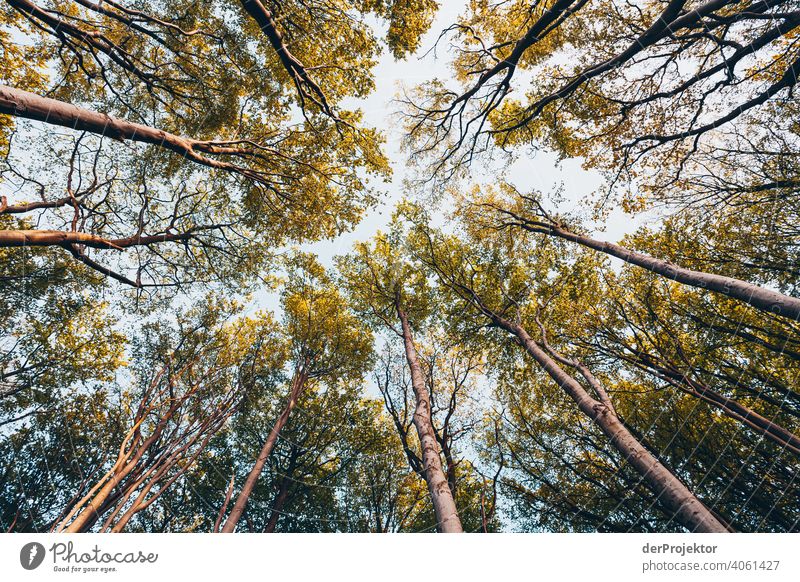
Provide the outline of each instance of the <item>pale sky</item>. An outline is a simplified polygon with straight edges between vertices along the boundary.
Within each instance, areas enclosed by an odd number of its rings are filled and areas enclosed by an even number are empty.
[[[388,51],[383,54],[374,70],[376,89],[367,99],[346,103],[349,108],[359,107],[365,114],[364,124],[381,129],[386,137],[386,152],[393,170],[391,184],[375,183],[376,188],[384,193],[379,204],[369,212],[355,229],[336,238],[302,246],[302,249],[317,254],[322,264],[331,268],[333,257],[348,253],[355,242],[367,240],[386,225],[396,204],[403,196],[403,180],[409,176],[407,157],[400,147],[402,128],[397,116],[398,106],[394,101],[403,86],[409,88],[435,78],[447,79],[453,75],[448,66],[451,56],[446,38],[440,41],[435,55],[432,49],[442,31],[457,20],[466,5],[465,0],[442,0],[436,18],[428,33],[423,37],[420,51],[403,61],[396,61]],[[542,151],[529,154],[523,153],[503,177],[524,192],[534,190],[548,192],[563,183],[566,199],[564,205],[557,210],[563,212],[574,209],[586,195],[602,183],[598,174],[581,169],[581,160],[568,160],[558,163],[554,155]],[[631,232],[642,222],[614,211],[604,225],[604,231],[595,235],[610,240],[618,240],[627,233]],[[498,175],[497,168],[475,165],[470,169],[474,182],[489,183],[492,176]],[[259,308],[278,309],[277,298],[271,294],[260,293],[255,301]]]

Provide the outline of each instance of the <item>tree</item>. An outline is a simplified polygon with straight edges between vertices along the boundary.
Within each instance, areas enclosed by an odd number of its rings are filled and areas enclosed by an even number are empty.
[[[463,348],[457,340],[438,330],[430,329],[415,341],[419,347],[420,363],[430,397],[431,409],[431,425],[443,459],[443,471],[459,512],[459,518],[465,531],[494,531],[498,527],[493,510],[497,497],[492,493],[492,500],[487,499],[487,486],[478,470],[470,452],[477,444],[472,437],[477,433],[482,421],[480,402],[484,395],[480,389],[483,367],[482,355]],[[375,381],[384,401],[385,408],[397,435],[408,466],[420,479],[425,480],[425,472],[419,440],[413,432],[415,407],[415,397],[405,356],[387,343],[374,370]],[[415,530],[436,529],[436,521],[428,519],[421,513],[413,521]]]
[[[531,336],[522,322],[524,308],[530,309],[530,301],[535,292],[525,272],[529,264],[517,253],[523,250],[505,237],[498,240],[470,238],[469,245],[451,236],[441,235],[428,228],[423,214],[411,214],[418,227],[413,234],[418,239],[411,244],[420,258],[453,294],[453,299],[485,318],[489,324],[508,334],[575,403],[580,411],[599,427],[628,464],[636,469],[658,499],[673,515],[675,519],[690,531],[728,531],[724,524],[666,467],[636,438],[620,419],[604,386],[583,362],[565,357],[547,343],[544,326],[540,327],[541,336],[538,341]],[[576,370],[577,378],[563,368]],[[533,319],[540,325],[536,314],[534,305]]]
[[[115,371],[123,364],[124,338],[112,325],[113,321],[108,302],[94,296],[92,291],[100,282],[86,273],[78,273],[62,260],[44,254],[38,249],[0,249],[0,289],[5,300],[0,308],[0,419],[0,425],[15,423],[40,412],[56,408],[63,397],[78,387],[111,380]]]
[[[401,102],[411,201],[400,202],[383,229],[327,265],[304,245],[335,240],[376,208],[393,162],[382,153],[383,127],[370,127],[358,106],[381,81],[374,68],[385,49],[396,59],[416,54],[439,6],[434,0],[138,0],[7,0],[0,7],[0,285],[0,486],[0,528],[9,531],[249,532],[676,531],[796,531],[800,522],[797,470],[800,442],[799,186],[798,5],[794,0],[533,0],[474,0],[437,41],[450,43],[453,75],[411,88]],[[584,198],[560,185],[539,193],[525,184],[526,152],[544,149],[555,162],[578,159],[594,182]],[[477,160],[487,163],[487,179],[471,173]]]
[[[403,259],[398,245],[400,233],[396,230],[385,235],[379,233],[372,244],[364,243],[357,244],[353,253],[338,263],[355,308],[376,327],[385,327],[402,340],[416,402],[413,419],[421,449],[421,466],[434,508],[438,530],[447,533],[463,531],[451,490],[442,467],[441,451],[432,422],[432,412],[430,392],[426,384],[414,339],[414,330],[424,326],[430,310],[429,290],[424,274]]]
[[[221,530],[228,533],[235,531],[236,526],[245,510],[248,500],[293,410],[309,384],[331,376],[340,376],[357,380],[369,362],[372,349],[372,336],[352,313],[324,270],[311,255],[299,254],[291,260],[289,277],[282,293],[282,305],[284,312],[284,327],[290,355],[291,378],[287,399],[243,485]]]
[[[434,154],[439,169],[444,160],[463,165],[494,145],[545,144],[566,156],[585,156],[590,164],[606,168],[616,178],[640,178],[659,189],[673,186],[682,174],[704,169],[692,166],[696,158],[713,155],[719,140],[746,134],[765,135],[755,127],[757,119],[783,100],[791,101],[799,66],[794,32],[800,23],[792,2],[659,0],[636,5],[610,0],[557,0],[536,2],[472,3],[464,16],[446,31],[451,34],[457,52],[453,63],[455,88],[438,80],[430,82],[409,98],[410,129],[415,151]],[[571,57],[566,65],[561,57],[567,50]],[[741,154],[757,153],[746,146]],[[514,89],[521,97],[510,97]]]
[[[561,220],[546,212],[536,197],[514,193],[517,204],[509,211],[508,203],[491,192],[465,204],[461,209],[464,218],[486,229],[520,228],[527,231],[546,234],[580,244],[594,250],[600,250],[653,273],[694,287],[718,289],[725,295],[742,300],[779,319],[790,314],[774,302],[770,310],[764,309],[768,297],[791,306],[796,300],[742,281],[680,268],[647,254],[618,245],[595,240],[567,229]],[[710,388],[708,382],[689,379],[699,357],[689,357],[690,349],[679,349],[669,364],[665,360],[664,344],[669,344],[679,337],[679,324],[670,327],[668,334],[655,355],[642,348],[641,336],[647,337],[653,323],[666,324],[665,320],[655,315],[658,308],[649,300],[654,296],[648,287],[643,287],[641,282],[650,280],[631,277],[630,289],[636,289],[638,294],[630,296],[647,304],[646,313],[638,323],[632,323],[630,317],[637,317],[635,310],[619,309],[620,299],[613,303],[608,312],[617,312],[621,318],[629,323],[632,337],[630,343],[624,332],[605,330],[597,332],[606,336],[614,335],[616,344],[625,347],[622,352],[616,352],[622,359],[633,358],[642,365],[660,374],[661,378],[708,402],[730,416],[792,451],[796,451],[800,441],[795,434],[738,401]],[[738,338],[758,342],[776,354],[794,354],[785,334],[793,334],[790,327],[769,339],[762,339],[748,332],[739,332]],[[727,323],[721,326],[708,323],[697,330],[693,336],[695,343],[704,333],[704,329],[730,330],[731,323],[737,320],[736,327],[741,327],[747,318],[746,310],[736,307],[735,302],[722,302],[723,310],[735,310],[736,316],[727,316]],[[675,252],[667,233],[648,233],[641,231],[633,239],[638,246],[645,245],[660,254],[665,249]],[[690,306],[679,308],[672,303],[662,317],[672,319],[675,311],[689,309],[697,314]],[[532,218],[525,211],[531,207],[539,218]],[[605,282],[615,279],[615,275],[611,273],[605,275]],[[691,315],[696,324],[703,321],[696,315]],[[755,353],[751,351],[745,357],[752,360]],[[588,337],[575,340],[585,343],[589,341]],[[712,283],[726,281],[723,287]],[[650,320],[647,324],[639,323],[644,319]]]
[[[98,469],[107,459],[107,454],[119,445],[116,437],[125,425],[118,408],[113,405],[114,394],[111,390],[97,389],[92,391],[72,392],[60,396],[59,406],[50,406],[29,417],[0,439],[0,450],[5,461],[0,472],[0,526],[5,532],[47,532],[61,515],[64,507],[75,502],[74,495],[97,477]]]
[[[563,355],[586,365],[605,388],[618,415],[633,434],[697,495],[724,522],[739,531],[793,531],[797,514],[782,498],[792,495],[795,458],[791,443],[797,431],[796,394],[786,390],[798,372],[790,353],[781,354],[779,337],[788,328],[781,317],[769,318],[732,300],[709,297],[633,267],[616,268],[594,264],[591,251],[572,255],[573,245],[552,240],[549,252],[561,260],[546,265],[544,274],[534,267],[540,320],[547,325],[546,341]],[[513,501],[513,515],[532,530],[668,531],[674,528],[673,514],[655,505],[640,476],[604,446],[604,436],[588,429],[554,384],[550,391],[519,355],[508,352],[493,356],[498,371],[496,399],[504,409],[496,413],[501,429],[488,435],[502,446],[488,448],[491,455],[507,460],[500,489]],[[636,244],[657,245],[658,237],[643,236]]]
[[[190,2],[148,3],[134,9],[115,2],[97,4],[81,0],[59,3],[14,0],[3,8],[3,21],[17,31],[8,38],[9,72],[0,92],[4,158],[0,178],[12,184],[16,201],[2,198],[0,213],[29,216],[35,220],[10,225],[0,236],[0,246],[36,245],[63,248],[87,266],[128,285],[143,288],[175,288],[191,281],[230,282],[252,279],[270,264],[270,247],[337,235],[353,225],[376,199],[369,180],[389,175],[377,132],[360,126],[360,113],[340,109],[343,99],[363,97],[374,87],[370,72],[381,44],[361,18],[372,11],[391,23],[389,45],[398,56],[412,49],[432,19],[432,3],[350,2],[269,5],[258,1],[195,3]],[[37,160],[26,153],[34,149],[46,172],[33,172]],[[54,128],[67,128],[65,135],[53,141]],[[413,25],[399,32],[396,25],[413,21]]]
[[[800,319],[800,299],[732,277],[690,269],[619,244],[598,240],[579,232],[567,225],[564,219],[545,210],[536,194],[526,195],[514,191],[513,187],[506,185],[500,189],[511,194],[511,200],[491,192],[472,203],[478,206],[477,212],[471,213],[471,218],[489,223],[491,228],[516,228],[526,231],[560,238],[609,255],[646,270],[690,286],[723,294],[746,303],[764,312],[777,314],[796,321]]]
[[[269,319],[256,331],[246,329],[253,323],[245,321],[224,327],[224,306],[210,304],[181,318],[178,331],[154,324],[140,347],[143,351],[137,361],[142,387],[134,393],[123,392],[118,404],[128,421],[118,435],[116,457],[110,450],[105,462],[96,469],[103,472],[92,486],[85,482],[58,518],[53,531],[74,532],[88,531],[98,523],[100,531],[121,532],[136,514],[152,504],[189,470],[213,437],[224,425],[240,404],[247,387],[241,382],[242,370],[259,363],[259,352],[270,339]],[[252,340],[246,343],[237,343],[244,338]]]

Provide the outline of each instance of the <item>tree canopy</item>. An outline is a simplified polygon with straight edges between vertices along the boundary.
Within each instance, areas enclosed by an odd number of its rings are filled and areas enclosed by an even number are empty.
[[[0,529],[11,532],[494,532],[498,531],[787,532],[800,530],[800,109],[798,98],[800,4],[792,0],[469,0],[453,22],[434,0],[6,0],[0,4],[0,453]],[[577,192],[563,176],[572,167],[586,188]],[[397,91],[390,105],[373,99]]]

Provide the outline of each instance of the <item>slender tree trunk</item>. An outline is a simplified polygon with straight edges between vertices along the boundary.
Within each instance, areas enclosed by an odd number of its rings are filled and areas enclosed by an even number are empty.
[[[123,480],[136,468],[139,461],[149,448],[159,437],[164,427],[166,421],[162,420],[157,426],[152,435],[145,440],[134,453],[125,453],[124,448],[128,440],[123,441],[118,459],[114,466],[103,478],[79,503],[74,510],[61,521],[56,528],[55,532],[76,533],[87,531],[97,520],[104,513],[112,506],[105,503],[109,498],[120,493],[114,491]],[[135,433],[130,432],[134,439],[139,438]],[[74,514],[74,519],[70,520]]]
[[[573,232],[558,226],[541,223],[532,224],[521,221],[520,226],[524,229],[561,238],[618,258],[624,261],[683,284],[702,289],[707,289],[744,302],[762,311],[794,320],[800,322],[800,298],[793,297],[734,278],[684,268],[667,261],[638,252],[614,243],[599,240]]]
[[[0,113],[34,120],[79,131],[85,131],[119,140],[129,140],[161,147],[174,152],[196,163],[212,168],[234,172],[261,183],[268,183],[266,176],[256,171],[217,159],[213,159],[204,154],[216,155],[241,154],[242,152],[222,142],[200,141],[170,133],[153,127],[112,117],[106,114],[81,108],[66,102],[40,96],[30,92],[0,84]]]
[[[308,380],[308,375],[305,364],[296,371],[292,382],[289,398],[285,407],[272,429],[260,453],[247,477],[234,505],[221,531],[225,533],[230,533],[235,531],[236,526],[242,515],[249,499],[263,469],[277,442],[280,432],[287,423],[291,413]]]
[[[581,411],[599,427],[628,463],[638,471],[649,488],[656,494],[658,501],[672,513],[677,521],[692,532],[715,532],[720,533],[729,531],[691,491],[634,437],[608,405],[593,398],[574,377],[564,371],[529,335],[523,327],[495,315],[492,319],[496,325],[513,335],[524,349],[540,366],[578,405]]]
[[[36,230],[1,230],[0,235],[0,247],[64,246],[78,244],[93,248],[123,250],[121,249],[137,246],[144,246],[164,242],[184,241],[192,237],[193,233],[175,233],[147,236],[134,236],[115,239],[107,239],[100,236],[87,233],[70,231]]]
[[[450,490],[454,498],[456,496],[457,478],[456,470],[457,466],[449,446],[445,444],[442,445],[442,450],[445,460],[445,472]]]
[[[800,437],[787,429],[734,400],[726,397],[713,390],[702,385],[691,382],[690,387],[685,391],[707,402],[724,413],[728,417],[748,426],[765,438],[796,455],[800,455]]]
[[[398,300],[395,307],[401,323],[406,358],[410,369],[412,384],[416,399],[416,406],[413,419],[420,441],[422,452],[422,459],[425,476],[434,509],[438,530],[445,533],[459,533],[463,532],[453,495],[442,467],[440,451],[433,428],[431,414],[430,396],[425,384],[407,317]]]
[[[278,522],[289,496],[288,480],[284,477],[281,482],[278,494],[273,503],[270,517],[266,527],[263,533],[274,533]]]
[[[54,531],[68,533],[81,533],[90,532],[94,526],[115,504],[122,496],[124,492],[118,491],[114,491],[109,496],[105,497],[102,504],[96,505],[90,500],[91,507],[91,511],[83,510],[79,516],[82,520],[80,524],[74,528],[66,529],[63,524],[59,524]]]
[[[235,472],[234,472],[229,483],[224,501],[222,505],[219,513],[214,525],[212,529],[212,533],[218,533],[222,524],[223,519],[227,510],[228,505],[232,497],[235,480]]]

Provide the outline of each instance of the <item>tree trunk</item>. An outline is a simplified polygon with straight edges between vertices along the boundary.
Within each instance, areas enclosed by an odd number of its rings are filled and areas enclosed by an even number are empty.
[[[1,230],[0,235],[0,247],[62,246],[66,247],[77,244],[92,248],[121,250],[129,247],[142,246],[165,242],[184,241],[193,237],[193,232],[181,233],[167,233],[159,235],[145,236],[135,236],[113,239],[107,239],[100,236],[88,233],[72,231],[37,230]]]
[[[125,452],[125,447],[130,439],[138,439],[138,424],[123,441],[116,463],[76,506],[73,511],[65,516],[55,529],[56,533],[78,533],[88,531],[101,515],[113,505],[106,503],[109,499],[123,493],[114,491],[122,481],[135,470],[139,462],[152,444],[158,440],[167,421],[162,419],[156,427],[152,435],[146,439],[135,451]]]
[[[445,461],[445,472],[450,490],[454,498],[456,495],[457,479],[457,475],[456,471],[457,467],[450,448],[446,441],[442,445],[442,450]]]
[[[435,437],[431,415],[430,395],[425,384],[407,317],[398,300],[396,304],[397,313],[401,322],[405,353],[411,374],[412,385],[416,399],[416,406],[413,419],[420,441],[424,471],[434,510],[438,530],[445,533],[459,533],[463,532],[453,496],[442,466],[439,447]]]
[[[734,278],[683,268],[666,260],[658,259],[649,255],[635,251],[614,243],[602,241],[570,231],[555,225],[544,225],[538,223],[534,226],[527,224],[520,224],[524,229],[558,237],[618,258],[624,261],[683,284],[702,289],[707,289],[744,302],[762,311],[794,320],[800,322],[800,298],[793,297]]]
[[[284,477],[281,481],[280,488],[273,504],[270,517],[264,533],[274,533],[279,519],[283,509],[289,496],[288,479]]]
[[[730,418],[747,426],[760,435],[796,455],[800,455],[800,437],[781,425],[751,409],[733,398],[729,398],[700,382],[690,379],[687,373],[683,373],[666,362],[661,366],[648,353],[628,348],[636,357],[633,363],[638,363],[656,377],[660,378],[681,391],[706,402]]]
[[[603,432],[628,463],[638,471],[649,488],[656,494],[658,501],[662,504],[674,515],[676,520],[691,532],[725,532],[729,531],[693,493],[632,435],[609,406],[591,397],[579,382],[565,371],[533,340],[522,326],[494,315],[494,323],[513,335],[540,366],[578,405],[581,411],[600,427]]]
[[[66,102],[44,97],[16,88],[0,85],[0,113],[34,120],[79,131],[85,131],[119,140],[129,140],[158,146],[174,152],[196,163],[212,168],[234,172],[248,178],[261,183],[268,183],[266,176],[256,171],[217,159],[213,159],[202,154],[219,155],[235,155],[243,152],[222,142],[202,141],[184,137],[145,125],[112,117],[106,114],[81,108]]]
[[[304,365],[296,371],[293,379],[287,404],[273,427],[254,464],[221,531],[225,533],[234,532],[237,524],[241,517],[254,488],[267,461],[277,442],[280,432],[287,423],[292,410],[295,406],[298,398],[302,392],[308,379],[308,374]]]

